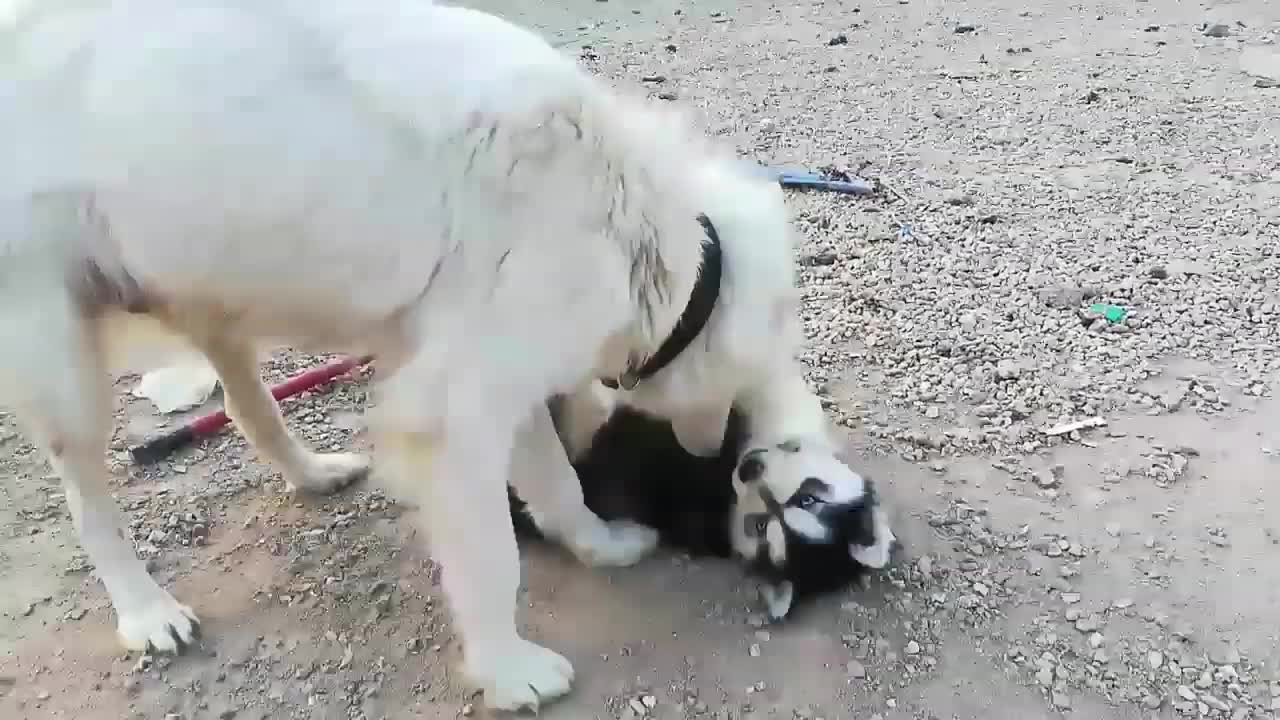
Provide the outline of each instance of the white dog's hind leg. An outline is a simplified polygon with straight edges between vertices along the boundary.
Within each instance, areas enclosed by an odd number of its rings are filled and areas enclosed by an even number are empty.
[[[474,395],[434,433],[419,431],[393,419],[376,425],[380,476],[395,495],[420,507],[432,556],[443,565],[442,584],[463,643],[464,671],[469,680],[484,691],[488,707],[500,710],[538,709],[540,704],[568,693],[573,679],[573,667],[565,657],[522,638],[516,630],[515,613],[520,573],[519,557],[506,497],[506,480],[516,422]]]
[[[280,470],[288,488],[323,494],[335,492],[367,474],[369,462],[365,456],[353,453],[321,453],[311,450],[289,432],[276,402],[261,379],[255,353],[250,347],[231,341],[218,340],[199,343],[223,384],[226,410],[253,447]]]
[[[580,482],[568,458],[549,411],[541,405],[519,429],[512,459],[511,480],[519,496],[526,504],[528,513],[543,534],[561,542],[583,563],[592,566],[627,566],[636,563],[655,548],[659,538],[656,530],[633,522],[618,520],[606,522],[586,507]]]
[[[82,545],[108,593],[118,617],[118,635],[127,649],[178,652],[198,634],[199,624],[191,609],[181,604],[151,578],[136,553],[111,494],[104,459],[110,431],[110,387],[95,340],[70,298],[51,298],[31,289],[28,296],[39,307],[23,307],[25,298],[7,294],[0,301],[0,338],[6,350],[0,358],[0,381],[5,385],[5,399],[15,401],[18,417],[47,452],[54,470],[62,479],[66,498]]]

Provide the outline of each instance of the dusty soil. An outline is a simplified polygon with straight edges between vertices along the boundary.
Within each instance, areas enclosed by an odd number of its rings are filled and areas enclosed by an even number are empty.
[[[573,659],[579,676],[573,695],[543,712],[549,718],[937,718],[1280,718],[1280,519],[1280,425],[1275,338],[1280,227],[1280,92],[1271,78],[1280,13],[1265,0],[1197,5],[1172,1],[1054,4],[880,0],[864,2],[499,2],[474,3],[539,29],[593,70],[698,109],[710,128],[761,161],[816,167],[835,163],[881,181],[885,191],[873,198],[796,195],[812,379],[848,436],[849,460],[881,483],[909,552],[899,568],[774,627],[764,624],[751,586],[732,565],[660,555],[625,571],[590,571],[549,548],[526,547],[522,619],[529,634]],[[437,571],[400,507],[367,486],[330,498],[293,498],[232,432],[150,469],[129,466],[127,446],[181,421],[125,394],[109,458],[136,539],[158,575],[203,617],[206,641],[181,659],[126,656],[114,645],[112,612],[78,545],[56,480],[9,416],[0,415],[0,716],[7,718],[449,718],[486,713],[455,681],[456,646],[440,596]],[[319,447],[360,447],[365,376],[284,404],[291,425]],[[323,359],[281,354],[264,369],[274,380]],[[1109,424],[1051,437],[1044,428],[1097,415]],[[1092,301],[1125,308],[1126,319],[1100,319]]]

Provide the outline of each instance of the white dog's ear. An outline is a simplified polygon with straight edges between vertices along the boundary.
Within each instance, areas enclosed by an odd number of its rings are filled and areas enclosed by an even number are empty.
[[[672,419],[672,427],[678,441],[687,452],[700,457],[715,457],[719,452],[723,444],[730,408],[726,407],[680,415]]]

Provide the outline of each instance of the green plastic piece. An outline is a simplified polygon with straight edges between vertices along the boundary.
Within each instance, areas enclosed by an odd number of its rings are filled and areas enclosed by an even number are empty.
[[[1125,318],[1128,312],[1126,308],[1115,305],[1097,303],[1090,306],[1089,311],[1100,314],[1109,322],[1114,323],[1119,322]]]

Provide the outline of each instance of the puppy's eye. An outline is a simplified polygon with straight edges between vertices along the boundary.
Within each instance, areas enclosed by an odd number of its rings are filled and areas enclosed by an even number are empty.
[[[793,498],[792,503],[801,508],[808,508],[814,505],[818,502],[817,498],[810,494],[803,494]]]

